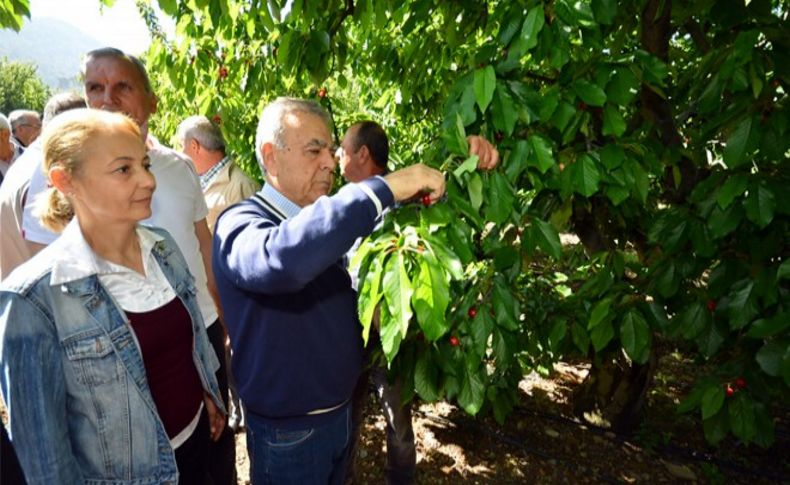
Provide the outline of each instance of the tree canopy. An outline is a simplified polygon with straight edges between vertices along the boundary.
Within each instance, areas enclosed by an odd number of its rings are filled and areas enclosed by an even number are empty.
[[[36,66],[30,63],[11,61],[5,58],[0,58],[0,112],[7,114],[16,109],[29,109],[41,112],[51,94],[49,87],[39,78]]]

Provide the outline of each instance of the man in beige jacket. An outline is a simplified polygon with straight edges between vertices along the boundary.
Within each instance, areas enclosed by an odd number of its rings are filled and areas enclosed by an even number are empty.
[[[219,127],[204,116],[191,116],[182,121],[177,130],[176,141],[181,146],[182,152],[190,157],[194,163],[200,178],[201,185],[209,211],[207,218],[209,229],[213,231],[216,220],[219,215],[225,208],[251,196],[260,189],[260,184],[252,180],[225,154],[225,143]]]

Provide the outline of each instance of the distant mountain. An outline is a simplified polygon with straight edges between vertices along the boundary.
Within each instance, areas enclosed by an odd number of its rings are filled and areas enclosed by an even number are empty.
[[[6,57],[12,60],[34,63],[38,68],[40,78],[55,91],[81,88],[78,78],[81,56],[87,51],[104,46],[101,42],[71,25],[57,19],[44,17],[27,20],[19,33],[9,29],[0,29],[0,57]]]

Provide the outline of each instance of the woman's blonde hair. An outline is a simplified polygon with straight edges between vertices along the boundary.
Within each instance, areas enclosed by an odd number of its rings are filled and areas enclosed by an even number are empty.
[[[128,130],[140,139],[141,133],[136,123],[125,115],[94,109],[74,109],[57,116],[45,128],[42,134],[44,162],[43,169],[49,180],[49,170],[54,167],[61,167],[72,177],[79,175],[88,142],[109,129],[120,128]],[[68,196],[53,187],[42,193],[36,202],[35,214],[46,228],[59,233],[73,219],[74,211]]]

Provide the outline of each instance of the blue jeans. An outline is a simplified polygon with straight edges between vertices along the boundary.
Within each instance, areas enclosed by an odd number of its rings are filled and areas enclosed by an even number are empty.
[[[351,406],[347,405],[343,410],[319,427],[298,430],[280,429],[259,419],[250,413],[246,414],[247,422],[247,444],[250,457],[252,485],[275,484],[302,484],[309,485],[342,484],[347,464],[351,426]]]

